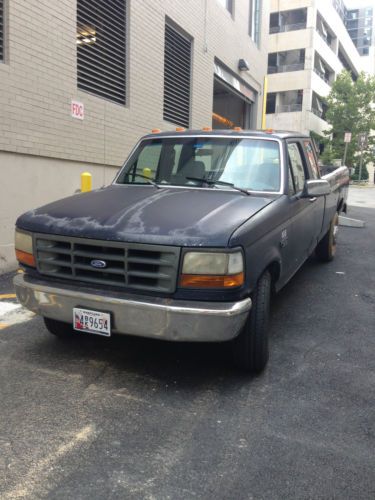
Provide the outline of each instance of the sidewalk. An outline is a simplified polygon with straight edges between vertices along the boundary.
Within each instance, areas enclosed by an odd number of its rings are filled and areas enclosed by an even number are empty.
[[[348,206],[355,206],[365,208],[375,208],[375,186],[367,187],[359,187],[352,185],[349,187],[348,202]]]

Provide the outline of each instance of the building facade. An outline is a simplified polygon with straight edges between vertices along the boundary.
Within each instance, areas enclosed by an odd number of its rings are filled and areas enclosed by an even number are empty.
[[[269,34],[267,117],[267,126],[276,129],[296,130],[307,134],[312,131],[321,136],[329,126],[324,119],[326,110],[323,99],[328,95],[337,76],[344,68],[350,71],[354,79],[362,69],[362,61],[358,51],[350,36],[345,22],[346,16],[345,4],[340,0],[271,0]]]
[[[368,72],[374,74],[375,66],[374,34],[375,24],[374,9],[372,5],[355,6],[355,2],[348,3],[348,7],[345,11],[345,22],[348,32],[362,59],[364,69]],[[353,4],[354,8],[349,7]]]
[[[187,2],[172,0],[155,1],[115,0],[0,0],[0,176],[0,272],[15,265],[13,246],[13,231],[16,218],[20,213],[55,199],[73,194],[80,186],[80,173],[87,170],[92,173],[94,188],[109,183],[139,137],[155,128],[166,130],[179,126],[193,128],[209,127],[260,127],[263,79],[267,71],[268,2],[257,0],[191,0]]]

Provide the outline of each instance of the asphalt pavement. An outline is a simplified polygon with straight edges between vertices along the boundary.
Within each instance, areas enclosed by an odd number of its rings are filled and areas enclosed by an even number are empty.
[[[177,344],[125,337],[108,339],[87,336],[61,341],[47,333],[40,318],[27,315],[12,298],[0,299],[0,303],[13,303],[15,307],[0,320],[0,499],[57,499],[216,499],[375,499],[375,267],[374,260],[375,208],[352,208],[348,216],[367,221],[364,229],[340,228],[338,255],[332,263],[322,264],[311,258],[274,300],[272,311],[270,363],[262,376],[252,377],[238,373],[227,363],[227,345],[208,345]],[[0,295],[11,294],[11,275],[0,277]]]

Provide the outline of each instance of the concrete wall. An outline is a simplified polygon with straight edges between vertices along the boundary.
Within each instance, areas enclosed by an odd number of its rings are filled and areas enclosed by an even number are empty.
[[[260,47],[256,46],[249,36],[249,1],[236,0],[233,17],[215,0],[190,0],[186,2],[170,0],[156,1],[152,0],[128,1],[128,55],[127,102],[125,107],[77,90],[76,49],[76,0],[6,0],[5,32],[7,49],[4,63],[0,63],[0,213],[0,271],[15,266],[12,247],[14,222],[17,215],[26,210],[57,198],[72,194],[79,186],[79,173],[87,169],[93,173],[95,186],[110,182],[116,167],[120,166],[130,149],[138,139],[152,128],[172,129],[175,125],[163,121],[163,92],[164,30],[166,15],[193,38],[191,117],[191,127],[196,129],[212,123],[214,59],[218,60],[253,89],[258,99],[254,107],[258,127],[261,120],[261,91],[267,64],[267,48],[269,15],[268,2],[263,2]],[[85,119],[81,121],[70,117],[71,99],[83,102],[85,107]],[[239,72],[237,67],[239,58],[245,58],[250,64],[250,72]]]
[[[0,272],[10,269],[15,261],[13,240],[15,222],[18,216],[31,208],[37,207],[62,197],[73,195],[80,187],[80,173],[88,169],[88,164],[73,161],[13,153],[0,151],[0,165],[4,167],[1,171],[0,228]],[[91,164],[89,169],[93,176],[93,189],[98,188],[111,182],[119,168],[117,167],[101,166],[97,164]]]

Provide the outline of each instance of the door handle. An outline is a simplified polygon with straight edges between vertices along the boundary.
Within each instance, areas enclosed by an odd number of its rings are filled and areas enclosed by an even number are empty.
[[[316,201],[317,199],[317,197],[313,197],[308,199],[310,200],[309,201],[312,203]]]

